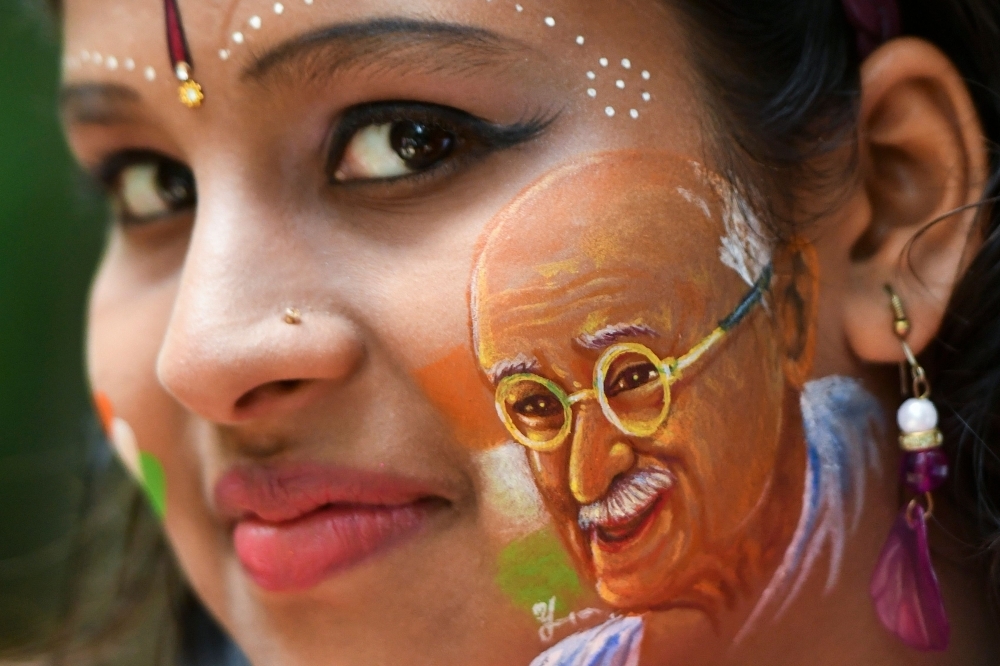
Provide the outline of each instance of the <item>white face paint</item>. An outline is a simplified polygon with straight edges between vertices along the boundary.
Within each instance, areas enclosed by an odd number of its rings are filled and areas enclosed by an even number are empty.
[[[800,398],[808,454],[802,513],[795,533],[782,562],[738,637],[737,643],[751,633],[769,613],[779,619],[797,596],[824,554],[829,553],[829,565],[825,591],[829,594],[838,582],[847,537],[856,530],[864,504],[868,475],[880,476],[882,472],[877,443],[884,439],[885,418],[877,399],[852,377],[831,376],[805,384]]]
[[[482,486],[483,505],[487,522],[491,525],[490,532],[499,534],[504,542],[512,541],[543,529],[551,521],[543,504],[528,464],[524,447],[511,441],[503,445],[479,454],[476,460]]]
[[[137,480],[141,480],[143,476],[141,469],[140,456],[136,437],[133,430],[129,424],[121,418],[115,417],[111,425],[110,440],[115,451],[130,474]]]

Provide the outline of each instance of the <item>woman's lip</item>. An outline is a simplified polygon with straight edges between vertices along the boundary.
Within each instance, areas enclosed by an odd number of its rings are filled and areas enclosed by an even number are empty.
[[[294,520],[327,505],[352,505],[386,507],[400,506],[435,497],[447,500],[439,490],[420,482],[387,474],[314,464],[303,463],[277,466],[245,466],[236,468],[223,475],[216,484],[214,494],[217,511],[222,518],[232,521],[252,518],[269,523],[281,523]]]
[[[261,588],[275,593],[309,589],[331,576],[388,549],[420,531],[434,511],[445,507],[442,501],[422,500],[410,504],[390,506],[360,505],[329,505],[292,521],[272,523],[251,518],[237,522],[233,537],[236,553],[244,569]]]
[[[247,466],[234,469],[223,476],[215,485],[215,500],[219,515],[234,524],[233,537],[236,554],[244,569],[257,584],[268,591],[291,591],[311,588],[330,576],[388,548],[417,533],[434,513],[450,505],[447,499],[424,484],[396,476],[319,465],[298,464],[281,466]]]

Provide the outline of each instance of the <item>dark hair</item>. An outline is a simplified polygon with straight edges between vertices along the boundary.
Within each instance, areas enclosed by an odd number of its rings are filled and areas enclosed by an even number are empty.
[[[823,156],[855,141],[860,90],[860,58],[854,29],[850,26],[841,0],[668,0],[687,23],[692,53],[715,126],[711,134],[722,138],[715,152],[723,167],[778,236],[795,231],[785,213],[802,189],[835,187],[846,175],[813,168]],[[1000,4],[995,0],[899,0],[904,35],[922,38],[944,51],[965,78],[987,137],[991,174],[978,220],[983,246],[953,293],[940,333],[923,358],[933,384],[953,470],[948,493],[975,534],[974,554],[982,564],[994,605],[1000,600],[1000,320],[1000,211],[991,204],[1000,192],[997,144],[1000,140]],[[785,184],[796,183],[795,193]]]

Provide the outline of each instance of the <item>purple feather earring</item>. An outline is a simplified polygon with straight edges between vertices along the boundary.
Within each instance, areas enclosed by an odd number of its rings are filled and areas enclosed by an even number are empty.
[[[899,441],[904,453],[900,471],[902,484],[915,496],[900,513],[884,545],[870,584],[870,593],[878,616],[883,625],[909,646],[922,651],[938,651],[947,649],[950,637],[950,627],[938,581],[932,565],[926,525],[933,513],[932,493],[944,484],[948,476],[948,460],[941,448],[944,439],[938,427],[938,413],[930,398],[930,385],[925,372],[906,341],[911,325],[900,298],[890,286],[886,285],[894,317],[894,332],[902,344],[911,374],[913,395],[899,409],[897,419],[901,433]]]

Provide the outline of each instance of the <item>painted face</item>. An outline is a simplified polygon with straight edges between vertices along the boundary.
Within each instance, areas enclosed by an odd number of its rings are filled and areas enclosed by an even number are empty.
[[[720,262],[720,237],[738,245],[747,239],[726,229],[720,197],[679,155],[707,155],[679,25],[663,2],[452,0],[179,2],[202,105],[183,106],[166,46],[162,0],[66,0],[65,112],[69,141],[78,158],[110,191],[117,219],[93,290],[88,321],[88,362],[92,384],[113,403],[119,450],[162,505],[167,535],[194,589],[256,663],[312,665],[336,655],[345,663],[509,664],[530,662],[552,640],[608,615],[565,568],[548,513],[577,563],[615,607],[638,608],[689,601],[709,606],[769,565],[800,504],[795,493],[779,508],[776,488],[801,490],[802,455],[782,448],[789,421],[768,311],[758,308],[671,387],[670,416],[653,435],[630,436],[611,423],[593,400],[574,406],[572,432],[560,449],[528,459],[494,413],[494,391],[481,378],[504,360],[531,358],[531,370],[571,393],[592,387],[595,364],[609,342],[642,343],[657,359],[683,355],[710,333],[749,291],[753,261],[735,248]],[[646,478],[657,501],[619,513],[609,500]],[[479,349],[471,344],[468,291],[475,266]],[[784,465],[798,469],[797,482],[785,482]],[[538,603],[549,636],[539,637]],[[157,461],[149,475],[135,461]]]
[[[797,418],[782,411],[786,386],[768,305],[754,305],[753,283],[767,285],[767,249],[727,204],[720,182],[686,159],[671,154],[622,152],[599,155],[558,170],[537,182],[497,217],[478,261],[472,291],[476,346],[481,368],[497,388],[497,406],[513,436],[528,447],[536,480],[565,538],[607,602],[631,610],[692,605],[715,612],[729,591],[757,583],[774,569],[774,555],[787,544],[797,505],[777,489],[801,476],[802,458],[787,433]],[[728,318],[728,333],[722,336],[718,323]]]

